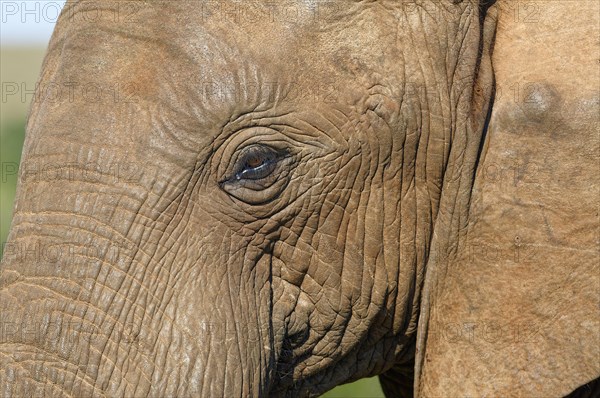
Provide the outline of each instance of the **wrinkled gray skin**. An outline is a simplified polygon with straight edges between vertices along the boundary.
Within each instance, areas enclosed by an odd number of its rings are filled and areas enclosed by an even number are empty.
[[[1,395],[11,397],[36,394],[75,396],[313,396],[348,381],[384,373],[384,389],[391,394],[412,392],[417,328],[425,270],[433,239],[454,240],[465,223],[493,85],[490,51],[495,25],[492,10],[487,15],[475,0],[412,3],[350,1],[315,18],[314,4],[298,1],[299,17],[277,15],[259,23],[238,23],[222,9],[211,12],[197,2],[140,2],[132,17],[113,18],[117,2],[71,2],[58,22],[43,68],[41,82],[63,85],[62,99],[35,101],[29,119],[14,218],[2,271],[2,321],[11,328],[2,341]],[[90,82],[104,89],[101,101],[92,101],[81,89]],[[61,166],[52,176],[33,172],[49,164]],[[272,16],[269,5],[259,2],[247,7]],[[101,6],[102,18],[89,17]],[[423,6],[434,4],[435,14]]]

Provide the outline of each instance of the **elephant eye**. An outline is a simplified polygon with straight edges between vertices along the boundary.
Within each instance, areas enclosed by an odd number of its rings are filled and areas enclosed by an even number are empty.
[[[270,175],[275,169],[280,156],[274,149],[263,145],[254,145],[245,149],[238,159],[235,176],[235,180],[260,180]]]
[[[264,204],[276,198],[285,188],[290,179],[290,174],[295,158],[285,149],[277,149],[271,146],[263,144],[252,144],[238,151],[236,156],[232,159],[232,163],[225,177],[219,184],[222,189],[230,195],[246,203],[254,205]]]

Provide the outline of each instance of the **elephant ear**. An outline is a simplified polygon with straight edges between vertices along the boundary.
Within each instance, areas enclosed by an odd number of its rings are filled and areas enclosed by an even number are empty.
[[[496,93],[485,140],[477,165],[474,183],[459,174],[460,186],[443,196],[427,267],[419,325],[415,372],[415,392],[417,396],[514,396],[561,397],[600,376],[600,279],[598,241],[599,175],[598,96],[599,78],[598,71],[599,4],[595,1],[570,2],[566,1],[525,3],[499,0],[494,7],[498,8],[498,26],[492,59],[496,78]]]

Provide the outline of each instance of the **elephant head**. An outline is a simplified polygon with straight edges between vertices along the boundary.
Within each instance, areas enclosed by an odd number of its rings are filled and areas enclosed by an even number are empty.
[[[476,0],[430,2],[298,2],[282,5],[266,2],[69,2],[59,18],[42,70],[40,90],[29,117],[13,223],[2,267],[2,321],[11,328],[2,340],[2,391],[7,397],[38,393],[79,396],[300,396],[320,394],[341,383],[386,372],[384,390],[411,392],[418,322],[427,263],[453,254],[460,234],[467,226],[470,199],[493,89],[490,51],[495,27],[495,13]]]

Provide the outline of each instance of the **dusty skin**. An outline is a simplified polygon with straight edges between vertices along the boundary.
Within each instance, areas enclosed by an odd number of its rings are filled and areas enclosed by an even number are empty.
[[[564,397],[578,388],[576,396],[597,396],[600,373],[600,278],[598,245],[599,151],[599,3],[592,1],[480,2],[473,0],[424,1],[265,2],[133,1],[131,2],[68,1],[54,32],[29,117],[13,221],[1,268],[0,396],[155,397],[316,396],[342,383],[377,374],[388,397]]]

